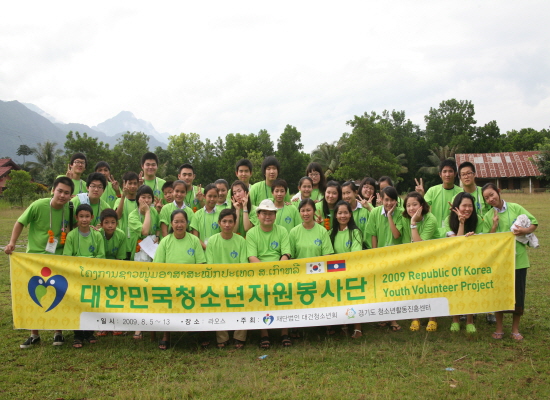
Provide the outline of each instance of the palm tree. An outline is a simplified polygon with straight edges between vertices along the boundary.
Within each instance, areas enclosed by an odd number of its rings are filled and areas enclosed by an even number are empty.
[[[54,165],[56,158],[62,155],[62,149],[56,149],[57,143],[48,141],[44,143],[38,143],[36,148],[31,148],[37,161],[33,162],[30,161],[25,164],[29,169],[30,174],[35,178],[39,177],[38,180],[50,184],[51,177],[54,169]]]
[[[332,174],[340,167],[341,163],[340,158],[344,151],[345,144],[342,140],[329,143],[325,142],[319,145],[311,154],[311,162],[318,162],[322,166],[325,171],[325,175],[328,176]]]
[[[439,175],[439,166],[442,161],[448,159],[455,160],[454,157],[458,149],[458,145],[450,147],[446,145],[447,146],[438,146],[433,150],[429,150],[431,154],[428,156],[429,164],[424,166],[419,169],[418,173],[422,173],[428,175]]]

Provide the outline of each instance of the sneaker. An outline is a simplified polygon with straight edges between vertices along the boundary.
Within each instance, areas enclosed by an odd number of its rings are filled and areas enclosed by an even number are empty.
[[[486,315],[486,319],[488,324],[496,324],[496,318],[494,313],[487,313]]]
[[[59,334],[55,334],[53,341],[53,345],[55,346],[59,346],[64,344],[65,340],[63,336],[64,335],[57,333]]]
[[[40,340],[40,337],[33,338],[35,337],[30,336],[24,343],[19,346],[21,347],[19,348],[24,349],[32,347],[32,345],[39,344]]]

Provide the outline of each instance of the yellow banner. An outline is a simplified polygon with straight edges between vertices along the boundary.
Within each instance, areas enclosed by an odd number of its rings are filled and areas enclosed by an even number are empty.
[[[161,264],[48,255],[14,253],[10,258],[14,327],[20,329],[163,330],[167,331],[255,329],[343,324],[478,313],[514,309],[515,238],[511,232],[434,240],[316,258],[253,264],[204,265]]]

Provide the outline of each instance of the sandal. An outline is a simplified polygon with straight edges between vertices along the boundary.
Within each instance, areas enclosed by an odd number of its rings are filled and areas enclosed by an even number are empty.
[[[168,350],[170,346],[170,341],[160,340],[159,343],[158,348],[161,350]]]
[[[466,327],[466,331],[468,334],[472,334],[476,333],[476,328],[474,324],[473,323],[471,324],[467,324]]]
[[[245,342],[246,341],[241,341],[237,339],[234,339],[234,343],[235,349],[240,350],[244,348]]]
[[[98,342],[98,340],[93,334],[89,336],[85,339],[91,344],[94,344]]]
[[[299,339],[301,338],[301,334],[299,330],[295,329],[291,329],[290,332],[290,337],[293,339]]]
[[[357,339],[361,337],[362,337],[362,331],[357,329],[355,329],[351,337],[353,339]]]
[[[385,328],[389,326],[391,324],[388,322],[380,322],[376,325],[380,328]]]
[[[412,331],[418,331],[420,328],[420,322],[418,320],[414,320],[411,322],[410,329]]]
[[[327,336],[331,336],[335,335],[336,331],[335,331],[334,327],[330,326],[327,326],[326,331]]]
[[[143,333],[141,332],[137,332],[133,335],[133,339],[135,340],[139,340],[143,339]]]
[[[281,338],[281,343],[283,347],[290,347],[292,346],[292,342],[289,336],[287,335],[282,335]]]
[[[430,332],[434,332],[437,331],[437,322],[435,321],[429,321],[427,327],[426,326],[426,331]]]
[[[460,323],[458,322],[454,322],[451,324],[450,331],[453,332],[459,332],[460,330]]]
[[[118,331],[114,331],[112,332],[113,336],[124,336],[128,333],[126,332]]]
[[[83,346],[83,341],[79,339],[75,339],[74,338],[72,347],[75,348],[82,348]]]
[[[198,341],[200,341],[200,345],[202,348],[203,349],[208,349],[208,348],[210,345],[210,340],[209,340],[205,338],[202,338]]]
[[[400,325],[390,325],[391,332],[400,332],[402,329]]]
[[[265,336],[260,339],[259,347],[263,349],[269,349],[271,345],[270,341],[268,336]]]
[[[99,337],[104,337],[108,335],[108,332],[106,331],[99,331],[95,334]]]
[[[492,338],[496,340],[501,340],[503,338],[504,334],[503,332],[497,333],[499,332],[495,332],[492,334]]]
[[[219,343],[217,343],[217,348],[219,349],[223,349],[230,344],[230,342],[228,339],[227,341]]]
[[[511,338],[518,342],[521,342],[524,338],[519,332],[517,333],[511,333]]]

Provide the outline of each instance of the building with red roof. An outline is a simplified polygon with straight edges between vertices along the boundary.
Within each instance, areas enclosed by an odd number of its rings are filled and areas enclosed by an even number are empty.
[[[471,154],[456,154],[455,158],[457,166],[466,161],[472,162],[476,169],[476,183],[480,186],[489,182],[495,183],[501,189],[522,191],[526,193],[531,193],[547,190],[542,187],[540,179],[536,179],[542,175],[535,164],[531,161],[540,153],[537,151],[528,151],[524,152],[485,153]]]
[[[0,159],[0,194],[2,193],[6,184],[6,183],[9,178],[9,173],[13,170],[19,170],[21,169],[18,164],[15,163],[12,159],[8,158],[3,158],[5,159]]]

